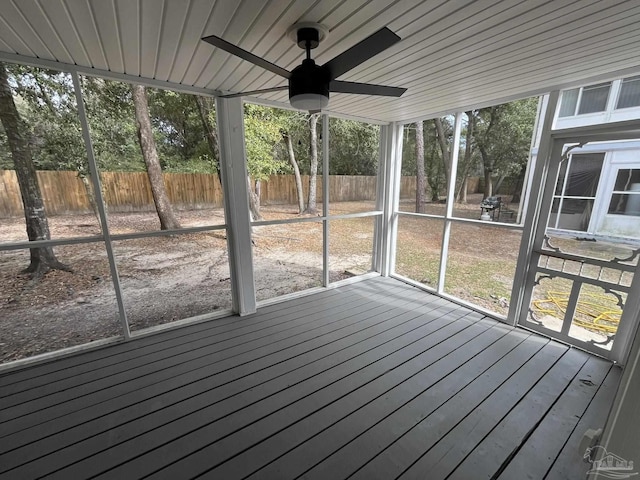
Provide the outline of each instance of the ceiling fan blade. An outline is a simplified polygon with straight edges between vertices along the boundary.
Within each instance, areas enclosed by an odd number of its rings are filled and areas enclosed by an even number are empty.
[[[280,86],[276,87],[269,88],[243,92],[232,94],[225,95],[221,95],[220,98],[233,98],[253,95],[258,94],[273,92],[277,91],[288,90],[289,86]]]
[[[249,52],[216,36],[210,36],[202,38],[202,40],[231,54],[243,59],[274,73],[288,79],[291,76],[289,71]]]
[[[331,92],[342,93],[357,94],[374,95],[396,97],[400,97],[408,89],[404,88],[387,86],[364,83],[352,82],[334,80],[329,83],[329,88]]]
[[[385,50],[401,40],[399,36],[386,27],[384,27],[323,65],[328,71],[332,80],[340,76],[381,52]]]

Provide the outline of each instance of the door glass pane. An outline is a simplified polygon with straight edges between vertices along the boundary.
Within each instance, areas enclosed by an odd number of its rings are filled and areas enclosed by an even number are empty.
[[[579,93],[579,89],[571,89],[573,90],[564,91],[562,94],[562,98],[559,116],[562,117],[574,116]]]
[[[618,109],[631,107],[640,106],[640,76],[628,78],[623,80],[617,106]]]
[[[582,114],[605,111],[609,92],[611,84],[610,83],[600,84],[583,88],[582,95],[578,111],[578,114]]]

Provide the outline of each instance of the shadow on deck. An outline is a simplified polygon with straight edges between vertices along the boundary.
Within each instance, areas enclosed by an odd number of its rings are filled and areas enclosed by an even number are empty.
[[[259,478],[378,479],[583,478],[589,464],[583,463],[577,446],[585,429],[602,427],[619,381],[620,370],[607,361],[528,332],[512,328],[433,295],[388,278],[376,278],[262,308],[255,315],[221,319],[180,328],[0,375],[0,469],[2,478],[164,478]]]

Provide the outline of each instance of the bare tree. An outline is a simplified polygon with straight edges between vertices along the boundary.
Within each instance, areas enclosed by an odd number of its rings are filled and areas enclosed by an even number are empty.
[[[310,144],[310,167],[309,192],[307,206],[303,213],[317,215],[317,204],[316,200],[317,184],[318,155],[317,132],[317,124],[320,114],[315,113],[310,115],[309,120]],[[323,179],[323,181],[328,181],[328,179]]]
[[[145,87],[141,85],[132,85],[131,89],[135,113],[138,138],[151,187],[156,210],[159,218],[162,230],[179,229],[180,225],[173,212],[166,190],[150,121],[148,104]]]
[[[425,171],[424,140],[423,121],[419,121],[415,123],[416,135],[415,147],[416,163],[416,213],[424,213],[425,209],[425,192],[426,184]]]
[[[287,148],[289,161],[294,171],[295,180],[297,197],[298,203],[298,213],[302,213],[304,210],[304,203],[302,182],[299,167],[295,157],[295,155],[292,138],[289,132],[283,131],[283,140]]]
[[[468,179],[474,163],[473,159],[473,155],[475,148],[473,141],[475,130],[475,117],[472,111],[466,111],[467,125],[465,139],[465,148],[464,157],[458,162],[458,175],[459,179],[458,186],[458,190],[455,197],[459,203],[467,203],[467,199]]]
[[[26,224],[26,228],[29,241],[50,240],[50,232],[41,191],[37,180],[36,171],[29,143],[25,136],[28,131],[17,110],[8,80],[8,75],[5,65],[0,62],[0,120],[6,133],[8,142],[12,157],[21,194]],[[56,257],[52,247],[38,247],[30,249],[30,264],[24,271],[31,274],[34,279],[40,278],[43,274],[52,269],[72,271],[68,266],[60,262]]]
[[[442,120],[439,118],[435,118],[434,121],[438,143],[440,147],[442,155],[442,160],[444,169],[447,189],[449,185],[450,173],[451,157],[451,153],[449,145]]]

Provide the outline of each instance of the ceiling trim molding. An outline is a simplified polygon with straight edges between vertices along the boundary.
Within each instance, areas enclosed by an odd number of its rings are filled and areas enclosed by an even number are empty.
[[[123,82],[140,84],[149,87],[166,89],[184,93],[213,97],[221,95],[224,93],[215,90],[173,83],[171,82],[153,79],[88,67],[73,65],[55,61],[4,52],[0,52],[0,61],[33,66],[35,67],[48,68],[69,73],[74,72],[84,75],[103,78],[108,80],[123,81]]]

